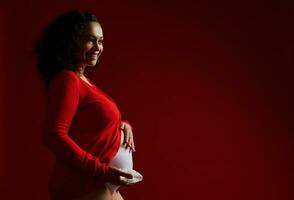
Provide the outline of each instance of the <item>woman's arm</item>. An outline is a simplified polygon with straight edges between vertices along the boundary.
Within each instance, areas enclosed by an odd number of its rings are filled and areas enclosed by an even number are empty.
[[[71,123],[76,112],[78,107],[79,97],[79,82],[78,78],[73,74],[69,73],[61,72],[54,77],[51,81],[48,92],[48,103],[47,108],[45,130],[43,136],[43,141],[47,146],[57,157],[62,159],[67,162],[82,169],[86,172],[94,176],[104,177],[109,169],[108,165],[102,162],[96,157],[81,148],[69,137],[68,133]]]

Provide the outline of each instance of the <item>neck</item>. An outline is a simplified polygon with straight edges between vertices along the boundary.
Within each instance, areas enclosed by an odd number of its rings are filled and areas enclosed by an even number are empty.
[[[84,77],[84,75],[85,67],[81,66],[83,67],[77,67],[75,71],[75,73],[79,75],[80,77]]]

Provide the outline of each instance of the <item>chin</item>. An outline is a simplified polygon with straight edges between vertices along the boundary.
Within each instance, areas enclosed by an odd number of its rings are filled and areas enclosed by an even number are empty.
[[[89,67],[95,67],[97,63],[97,61],[93,62],[88,62],[87,65]]]

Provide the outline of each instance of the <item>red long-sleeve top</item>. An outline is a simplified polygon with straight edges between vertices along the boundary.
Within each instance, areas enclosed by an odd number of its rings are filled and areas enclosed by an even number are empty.
[[[71,200],[82,196],[93,191],[105,183],[105,173],[109,170],[108,163],[114,157],[120,146],[120,135],[121,115],[114,101],[98,88],[88,84],[72,71],[68,70],[64,70],[53,77],[49,84],[45,129],[43,136],[43,140],[49,149],[55,154],[56,158],[55,166],[51,175],[49,183],[49,195],[52,200]]]

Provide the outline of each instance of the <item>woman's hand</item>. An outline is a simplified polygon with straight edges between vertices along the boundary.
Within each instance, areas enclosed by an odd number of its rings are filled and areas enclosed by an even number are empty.
[[[132,179],[133,177],[132,175],[120,169],[113,167],[109,167],[109,169],[106,175],[106,180],[111,183],[115,185],[118,185],[129,186],[134,184],[120,177],[124,177],[128,179]]]
[[[121,125],[121,129],[124,135],[124,141],[123,145],[125,145],[127,147],[131,148],[132,151],[135,152],[135,148],[133,134],[132,128],[130,124],[126,122],[122,122]]]

